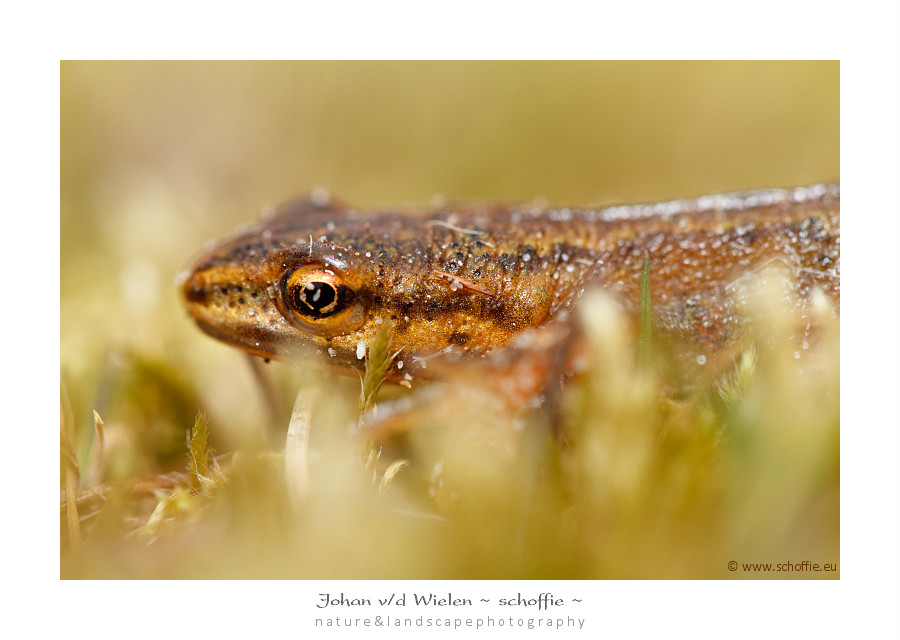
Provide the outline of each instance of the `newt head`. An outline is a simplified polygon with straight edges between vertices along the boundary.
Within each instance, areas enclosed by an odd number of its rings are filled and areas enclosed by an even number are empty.
[[[312,358],[345,372],[364,369],[366,349],[372,338],[385,327],[391,328],[393,350],[402,351],[387,378],[396,381],[410,375],[425,375],[427,357],[443,351],[480,353],[505,342],[521,327],[539,323],[547,306],[540,295],[523,294],[512,306],[494,296],[496,278],[491,280],[493,264],[482,264],[483,278],[478,280],[448,256],[472,255],[471,271],[477,270],[475,248],[462,246],[473,237],[411,213],[360,213],[339,206],[304,200],[285,206],[273,216],[236,234],[205,253],[180,277],[180,289],[190,315],[205,333],[259,357],[286,360]]]
[[[343,231],[355,217],[334,207],[303,200],[284,207],[273,216],[239,232],[202,255],[181,277],[181,292],[189,313],[201,329],[213,337],[260,357],[289,360],[319,355],[338,367],[360,367],[357,355],[359,342],[366,344],[375,319],[371,312],[377,286],[374,282],[376,264],[350,242],[344,233],[334,233],[339,222]]]

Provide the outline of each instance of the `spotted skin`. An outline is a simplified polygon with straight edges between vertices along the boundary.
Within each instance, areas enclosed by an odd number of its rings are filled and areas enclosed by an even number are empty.
[[[787,270],[793,287],[789,298],[803,317],[813,291],[820,290],[838,309],[840,282],[840,202],[838,182],[784,190],[775,189],[706,196],[691,200],[590,209],[518,205],[444,205],[425,210],[382,210],[364,212],[321,198],[292,202],[207,251],[181,276],[181,292],[191,317],[207,334],[260,357],[288,360],[312,357],[345,373],[363,369],[365,345],[384,327],[391,328],[394,348],[401,351],[387,378],[397,382],[428,374],[430,358],[447,353],[463,359],[501,351],[521,332],[569,317],[586,289],[597,286],[614,293],[628,313],[637,314],[642,262],[649,260],[654,325],[660,332],[688,338],[702,360],[736,341],[743,322],[736,286],[747,275],[777,264]],[[339,312],[332,317],[312,317],[319,309],[296,313],[296,300],[307,300],[286,284],[290,273],[301,267],[314,272],[308,289],[330,295],[333,282],[345,287]]]

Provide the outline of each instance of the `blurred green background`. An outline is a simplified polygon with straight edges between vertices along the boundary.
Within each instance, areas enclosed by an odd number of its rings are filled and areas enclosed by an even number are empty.
[[[596,204],[690,196],[714,191],[800,184],[839,178],[839,62],[62,62],[61,70],[61,367],[79,430],[92,425],[90,410],[96,407],[107,421],[139,424],[142,433],[166,432],[202,407],[210,413],[215,433],[238,434],[263,411],[241,355],[201,335],[186,318],[173,286],[173,278],[206,243],[255,218],[262,205],[275,204],[318,186],[359,207],[390,203],[425,203],[437,193],[451,199],[529,199],[542,195],[554,204]],[[165,402],[123,397],[129,385],[169,398]],[[170,436],[160,435],[162,449],[181,447]]]
[[[810,183],[839,178],[839,62],[278,62],[62,62],[61,67],[61,368],[65,402],[76,431],[76,447],[83,470],[89,469],[94,408],[105,422],[104,467],[82,478],[81,487],[185,467],[184,435],[200,408],[208,414],[213,448],[220,452],[259,447],[259,422],[268,412],[242,354],[203,335],[189,321],[175,292],[174,277],[208,243],[255,219],[260,209],[319,187],[358,207],[392,203],[426,203],[437,193],[449,199],[530,199],[542,195],[552,204],[598,204],[686,197],[717,191]],[[281,364],[268,367],[289,408],[300,372]],[[356,379],[341,380],[350,399],[359,391]]]

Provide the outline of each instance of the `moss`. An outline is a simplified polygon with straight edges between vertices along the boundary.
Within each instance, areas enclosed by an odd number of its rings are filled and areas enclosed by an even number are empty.
[[[463,403],[438,382],[412,390],[414,414],[426,426],[369,443],[357,436],[353,380],[335,379],[319,388],[310,418],[309,489],[302,503],[293,502],[285,486],[283,454],[244,452],[212,458],[205,440],[216,424],[200,416],[186,425],[188,462],[171,472],[81,494],[80,507],[82,543],[63,552],[63,577],[291,577],[314,578],[675,578],[762,577],[728,570],[728,561],[766,562],[790,558],[839,563],[839,332],[837,321],[822,316],[817,341],[798,351],[788,335],[779,332],[793,320],[771,313],[750,323],[749,346],[721,376],[695,380],[690,392],[672,398],[657,371],[670,368],[664,351],[642,366],[620,311],[604,294],[587,294],[580,316],[587,342],[587,370],[568,384],[553,406],[500,415],[494,397],[468,389]],[[359,403],[368,413],[394,402],[395,388],[377,403],[379,386],[390,357],[389,339],[382,335],[369,350],[370,364]],[[770,573],[766,577],[838,577],[839,573]],[[436,389],[454,408],[433,400]]]

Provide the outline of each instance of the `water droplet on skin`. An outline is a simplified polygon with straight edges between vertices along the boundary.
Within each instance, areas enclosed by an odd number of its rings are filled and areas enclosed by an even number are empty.
[[[701,366],[705,365],[707,361],[707,357],[706,356],[701,354],[696,357],[696,362]]]
[[[365,356],[365,342],[361,340],[357,343],[356,353],[357,359],[362,360]]]

